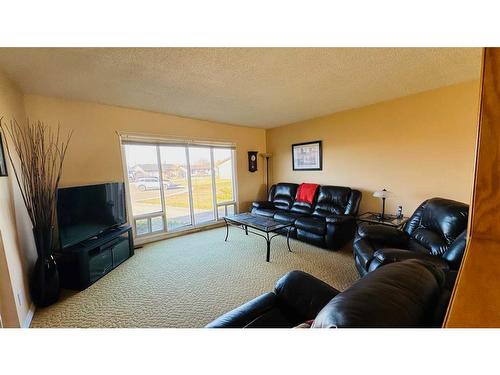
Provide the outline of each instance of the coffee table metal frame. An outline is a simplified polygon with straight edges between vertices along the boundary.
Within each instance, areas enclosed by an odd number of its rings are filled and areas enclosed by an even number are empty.
[[[248,223],[242,220],[238,220],[238,216],[242,214],[238,214],[236,215],[223,217],[226,227],[226,232],[225,241],[226,243],[228,238],[229,232],[229,227],[232,226],[244,230],[246,235],[250,233],[260,236],[266,240],[267,247],[266,262],[270,262],[270,248],[271,240],[275,237],[280,235],[281,233],[275,232],[282,229],[287,229],[287,233],[286,235],[288,251],[292,252],[289,241],[290,234],[293,224],[288,224],[276,221],[270,218],[262,218],[277,224],[270,226],[259,226],[254,223]],[[258,216],[249,213],[247,217],[251,215],[256,218],[258,218]],[[273,228],[268,230],[267,228]],[[252,229],[256,230],[256,231],[250,230]],[[255,231],[263,232],[259,233]]]

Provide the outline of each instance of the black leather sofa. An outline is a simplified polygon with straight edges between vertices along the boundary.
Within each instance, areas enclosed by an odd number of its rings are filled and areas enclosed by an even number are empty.
[[[227,313],[207,325],[210,328],[290,328],[313,319],[312,328],[353,327],[388,327],[392,328],[405,327],[440,327],[442,323],[451,293],[447,286],[444,272],[432,264],[414,259],[388,265],[377,270],[360,279],[344,292],[340,292],[322,281],[302,271],[289,272],[278,281],[273,292],[266,293]]]
[[[311,244],[330,249],[339,249],[354,237],[356,222],[355,218],[358,212],[362,192],[347,187],[331,186],[323,185],[318,188],[312,204],[295,201],[298,184],[288,183],[278,183],[270,188],[267,201],[252,202],[251,212],[255,214],[274,218],[275,220],[294,224],[289,236]]]
[[[443,198],[433,198],[423,202],[413,214],[402,230],[377,224],[371,225],[363,223],[359,225],[353,244],[353,250],[356,268],[362,276],[386,264],[409,259],[420,259],[431,263],[445,271],[457,271],[460,265],[466,245],[466,232],[469,206],[463,203]]]

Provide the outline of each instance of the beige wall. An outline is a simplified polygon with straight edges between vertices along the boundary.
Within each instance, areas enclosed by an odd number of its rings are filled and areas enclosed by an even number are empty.
[[[385,188],[395,193],[395,198],[387,201],[388,212],[394,213],[398,205],[402,205],[405,214],[411,214],[420,202],[430,197],[439,196],[469,202],[471,196],[479,95],[479,81],[471,81],[361,108],[346,111],[319,118],[271,129],[267,133],[267,151],[272,153],[272,181],[277,182],[309,182],[353,187],[362,190],[363,196],[360,211],[373,210],[378,211],[382,208],[380,200],[372,197],[373,191]],[[291,154],[291,144],[316,140],[323,140],[323,171],[292,171]]]
[[[252,173],[248,172],[247,151],[265,152],[266,145],[265,130],[245,127],[241,127],[156,113],[85,102],[65,100],[41,96],[25,95],[26,112],[30,118],[42,120],[55,127],[59,122],[63,130],[73,129],[74,133],[68,151],[63,173],[62,186],[112,181],[124,181],[122,159],[117,132],[137,132],[146,134],[181,137],[193,139],[214,139],[235,142],[237,149],[237,164],[238,196],[241,210],[246,210],[250,202],[265,195],[265,191],[262,159],[259,160],[258,172]]]
[[[23,205],[10,163],[7,162],[9,177],[0,177],[0,291],[2,320],[5,327],[18,327],[22,325],[28,315],[31,305],[28,286],[28,275],[36,257],[32,241],[31,226],[25,209]],[[16,86],[4,73],[0,72],[0,114],[7,123],[14,117],[21,122],[25,117],[22,94]],[[22,241],[19,240],[21,233],[27,233]],[[9,139],[3,139],[5,143]]]

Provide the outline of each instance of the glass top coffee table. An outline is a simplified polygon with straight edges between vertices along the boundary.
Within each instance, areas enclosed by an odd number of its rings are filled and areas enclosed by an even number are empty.
[[[225,241],[227,241],[229,232],[229,226],[233,226],[244,230],[247,236],[249,232],[262,237],[266,240],[267,246],[266,262],[270,262],[270,245],[272,238],[273,238],[281,234],[276,232],[283,229],[287,229],[287,245],[289,252],[292,252],[289,242],[289,237],[293,224],[289,223],[289,224],[277,221],[272,218],[265,217],[249,213],[240,213],[242,214],[231,215],[223,217],[226,225],[226,234]]]

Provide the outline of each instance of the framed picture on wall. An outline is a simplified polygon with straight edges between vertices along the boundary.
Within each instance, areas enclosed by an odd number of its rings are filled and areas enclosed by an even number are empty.
[[[318,170],[322,170],[322,141],[315,141],[311,142],[294,144],[292,146],[292,156],[293,170],[304,170],[309,171]]]
[[[4,151],[3,143],[2,139],[2,135],[0,132],[0,176],[7,176],[7,172],[6,159]]]

